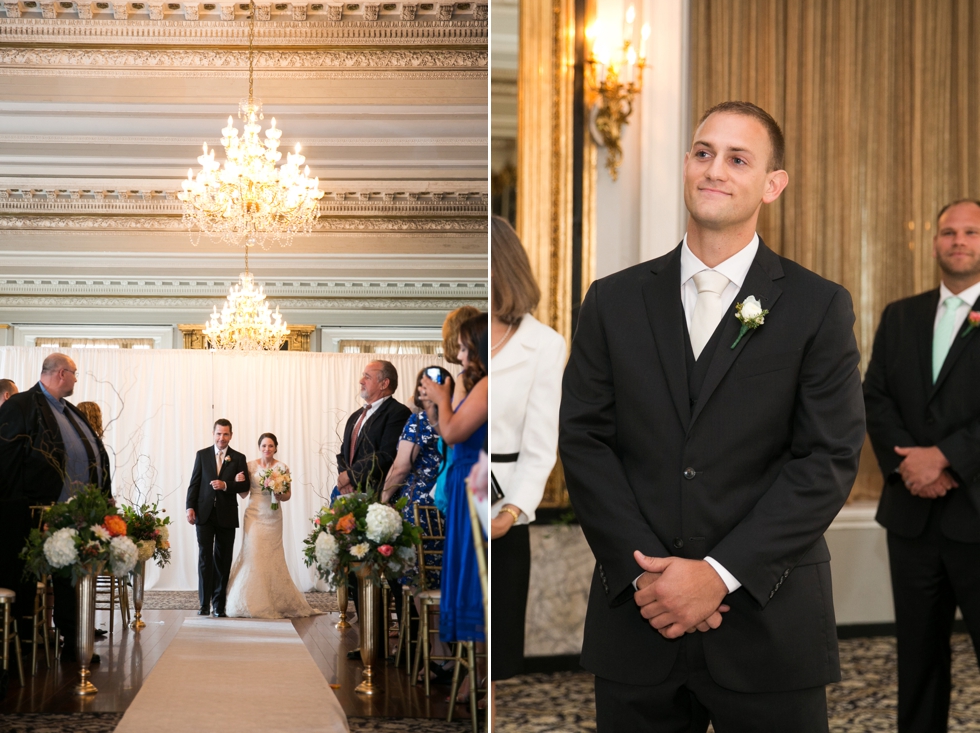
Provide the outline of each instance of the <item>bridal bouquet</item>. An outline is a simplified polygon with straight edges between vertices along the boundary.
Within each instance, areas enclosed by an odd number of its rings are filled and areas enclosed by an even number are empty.
[[[271,510],[278,510],[280,504],[276,500],[277,496],[288,492],[291,487],[291,478],[288,467],[280,465],[268,469],[256,471],[256,476],[259,480],[263,491],[269,491],[272,495]]]
[[[420,540],[419,529],[402,518],[401,511],[409,500],[405,496],[393,507],[373,501],[369,494],[353,493],[339,496],[330,506],[324,506],[312,521],[314,529],[304,542],[306,566],[315,566],[320,576],[328,582],[338,573],[343,577],[355,563],[365,563],[371,570],[371,575],[376,583],[380,583],[380,575],[386,571],[403,576],[415,566],[417,544]]]
[[[98,570],[107,564],[115,576],[123,576],[132,571],[138,556],[138,547],[127,534],[127,524],[123,516],[119,515],[113,501],[105,497],[97,486],[89,485],[78,491],[66,502],[56,504],[44,513],[42,530],[33,529],[20,555],[25,561],[25,571],[39,577],[49,574],[71,577],[74,582],[81,576]]]
[[[133,540],[137,546],[138,550],[137,562],[144,562],[154,558],[159,568],[163,568],[170,562],[171,552],[169,538],[169,529],[170,517],[160,517],[166,510],[158,508],[158,503],[151,505],[144,504],[138,507],[132,506],[124,506],[122,510],[127,529],[127,536]]]

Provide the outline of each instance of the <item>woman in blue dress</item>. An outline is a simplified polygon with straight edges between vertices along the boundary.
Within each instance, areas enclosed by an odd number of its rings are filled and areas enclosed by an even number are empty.
[[[487,315],[482,314],[466,321],[460,329],[459,358],[464,368],[461,378],[467,394],[453,412],[450,387],[423,376],[420,392],[422,397],[431,400],[433,407],[428,410],[430,421],[452,451],[452,460],[445,479],[447,510],[446,542],[442,573],[440,617],[440,637],[447,642],[465,641],[486,642],[486,629],[482,591],[468,508],[466,479],[477,460],[486,435],[488,408],[488,384],[486,368],[480,360],[477,344],[487,329]]]

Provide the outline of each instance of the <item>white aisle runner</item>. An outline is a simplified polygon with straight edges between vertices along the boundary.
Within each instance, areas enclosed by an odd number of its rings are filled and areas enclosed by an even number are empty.
[[[188,617],[146,680],[116,729],[116,733],[172,733],[180,731],[247,733],[251,731],[324,731],[339,733],[349,731],[345,713],[289,620],[220,619]]]

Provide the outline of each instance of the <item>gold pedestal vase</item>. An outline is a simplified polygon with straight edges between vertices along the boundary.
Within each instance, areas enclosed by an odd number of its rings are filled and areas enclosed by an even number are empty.
[[[386,638],[387,633],[383,622],[380,585],[371,578],[371,567],[365,562],[353,568],[357,578],[359,599],[358,620],[360,636],[359,640],[360,644],[361,660],[364,667],[362,682],[355,688],[355,692],[366,695],[373,695],[379,692],[377,678],[379,669],[387,657]]]
[[[144,628],[146,625],[141,616],[144,599],[145,560],[137,562],[131,574],[133,592],[134,618],[130,625],[132,629],[137,630]]]
[[[349,601],[349,591],[347,583],[347,578],[348,574],[345,570],[338,574],[340,581],[337,585],[336,591],[340,618],[335,627],[339,629],[347,629],[352,627],[348,619],[347,613]]]
[[[94,648],[95,614],[95,598],[96,578],[100,569],[94,568],[89,568],[79,576],[75,587],[77,612],[76,625],[76,649],[80,670],[80,678],[78,683],[74,688],[74,694],[80,696],[92,695],[98,692],[97,688],[90,682],[90,666]]]

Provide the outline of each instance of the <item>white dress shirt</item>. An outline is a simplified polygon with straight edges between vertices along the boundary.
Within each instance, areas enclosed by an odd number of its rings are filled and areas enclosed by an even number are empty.
[[[945,311],[944,301],[954,295],[963,301],[956,311],[954,326],[951,333],[951,346],[956,337],[961,333],[964,322],[967,316],[980,296],[980,282],[956,294],[952,293],[945,284],[941,282],[939,299],[934,324],[934,331]]]
[[[681,251],[681,299],[689,331],[698,295],[698,291],[693,279],[696,274],[706,270],[713,270],[726,276],[730,280],[721,296],[723,317],[734,314],[732,304],[740,291],[758,251],[760,237],[755,233],[749,243],[741,250],[713,268],[709,267],[699,260],[689,248],[685,234]],[[714,568],[725,584],[730,594],[743,585],[714,558],[708,556],[704,559]]]

